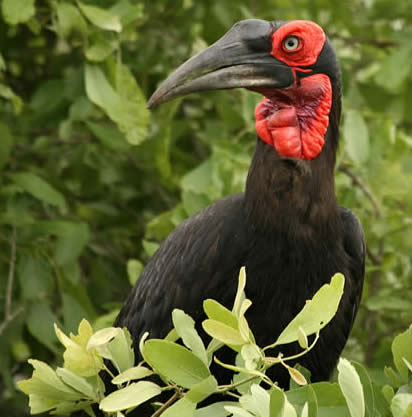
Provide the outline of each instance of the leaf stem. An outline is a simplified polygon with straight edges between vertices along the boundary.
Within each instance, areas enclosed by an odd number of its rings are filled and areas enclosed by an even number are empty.
[[[271,357],[266,357],[265,360],[270,365],[265,369],[267,369],[276,364],[296,359],[306,354],[314,347],[317,342],[319,338],[320,333],[319,330],[316,334],[315,338],[311,345],[306,349],[295,355],[283,358],[275,357],[277,358]]]

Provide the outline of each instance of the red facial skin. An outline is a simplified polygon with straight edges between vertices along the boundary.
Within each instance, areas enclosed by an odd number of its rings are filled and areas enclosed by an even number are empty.
[[[272,49],[271,54],[279,60],[290,66],[295,76],[295,83],[292,87],[285,89],[278,89],[258,90],[266,96],[262,102],[257,105],[255,111],[257,133],[262,140],[275,147],[276,151],[284,157],[311,160],[317,157],[322,150],[324,143],[324,138],[329,122],[329,114],[331,106],[332,92],[331,84],[328,76],[324,74],[317,74],[305,77],[297,83],[296,76],[296,71],[307,72],[311,70],[298,68],[302,66],[307,66],[315,64],[325,42],[326,37],[322,29],[314,23],[305,21],[294,21],[280,27],[277,31],[272,34]],[[298,47],[292,51],[287,50],[284,45],[284,40],[290,36],[296,36],[300,42]]]

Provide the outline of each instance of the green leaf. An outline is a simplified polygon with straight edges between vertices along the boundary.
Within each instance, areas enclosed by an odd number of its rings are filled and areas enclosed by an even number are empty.
[[[35,15],[35,0],[2,0],[2,11],[4,19],[8,24],[13,25],[26,22]]]
[[[238,321],[236,316],[229,310],[217,301],[210,299],[208,299],[203,302],[203,307],[206,314],[208,318],[217,321],[221,322],[234,329],[238,329]]]
[[[378,72],[376,73],[375,78],[376,83],[384,88],[389,92],[393,94],[399,90],[406,78],[410,75],[411,67],[412,49],[410,45],[405,45],[400,48],[394,50],[394,52],[381,61],[381,66]]]
[[[26,320],[26,324],[31,334],[41,343],[47,347],[52,351],[56,351],[56,345],[54,332],[53,327],[53,323],[57,322],[57,318],[48,305],[44,303],[34,302],[36,303],[31,304],[27,311]]]
[[[238,317],[240,313],[240,309],[244,299],[245,299],[245,295],[244,291],[246,283],[246,271],[244,265],[240,270],[238,278],[238,286],[236,295],[232,311],[236,317]]]
[[[213,375],[211,375],[199,383],[192,386],[191,388],[185,395],[186,398],[195,403],[198,403],[204,400],[211,395],[216,392],[217,388],[217,382]]]
[[[103,72],[98,66],[92,65],[86,65],[85,76],[86,91],[89,98],[92,102],[102,108],[105,112],[118,126],[120,131],[125,134],[127,140],[132,144],[136,145],[142,142],[146,138],[150,115],[146,107],[146,102],[144,96],[130,72],[123,66],[117,74],[117,85],[121,86],[121,91],[116,92],[106,78]]]
[[[393,398],[390,407],[393,417],[409,417],[409,416],[405,414],[408,408],[411,406],[412,402],[412,394],[410,393],[397,393]]]
[[[55,253],[55,259],[58,265],[67,265],[75,261],[79,256],[88,242],[90,237],[89,228],[87,223],[75,223],[71,223],[70,233],[58,237],[56,244]]]
[[[246,369],[253,370],[257,369],[259,364],[263,359],[263,357],[259,347],[254,344],[245,344],[244,346],[243,344],[241,351],[241,355],[245,363],[245,365]]]
[[[161,390],[157,384],[146,381],[138,381],[140,382],[133,383],[125,388],[116,391],[110,394],[101,401],[99,405],[100,409],[106,412],[112,412],[124,410],[133,407],[135,407],[160,394]]]
[[[239,402],[243,408],[253,413],[254,415],[262,417],[270,417],[269,411],[270,409],[270,394],[257,384],[252,384],[250,390],[250,394],[243,395],[239,400]]]
[[[365,405],[363,389],[359,376],[352,364],[348,360],[341,358],[337,366],[338,372],[338,379],[339,385],[346,400],[350,413],[351,417],[365,417]]]
[[[353,361],[351,362],[359,376],[363,388],[365,403],[365,417],[374,417],[377,415],[377,411],[375,408],[375,399],[374,392],[371,379],[368,374],[365,368],[360,364]]]
[[[393,357],[395,365],[403,380],[406,381],[408,380],[408,368],[404,360],[405,359],[410,363],[412,363],[412,324],[406,331],[396,336],[392,344],[392,349]]]
[[[208,366],[208,360],[205,347],[202,341],[195,328],[195,324],[192,318],[181,310],[177,309],[173,309],[172,316],[173,324],[179,336],[182,340],[186,347],[187,347],[197,356]]]
[[[0,97],[2,97],[7,100],[11,101],[12,104],[14,109],[15,114],[18,115],[20,114],[23,106],[23,102],[21,98],[16,94],[14,92],[11,88],[1,83],[0,84]],[[1,66],[1,54],[0,56],[0,68]]]
[[[0,169],[1,169],[8,163],[12,149],[14,140],[9,129],[7,125],[0,123],[0,139],[1,137],[0,146]]]
[[[59,2],[56,9],[57,17],[57,28],[58,32],[63,38],[67,38],[73,33],[79,33],[81,37],[85,39],[87,35],[87,24],[85,20],[79,11],[78,8],[73,5],[66,2]]]
[[[143,366],[136,366],[126,370],[119,374],[114,378],[110,381],[114,384],[118,385],[123,384],[130,381],[144,378],[153,374],[153,372],[147,368]]]
[[[350,110],[345,113],[343,129],[343,134],[345,142],[345,148],[353,161],[359,165],[363,164],[368,160],[369,154],[369,131],[366,123],[361,114],[358,111]]]
[[[130,151],[131,147],[129,143],[125,139],[124,135],[112,124],[102,123],[98,123],[90,121],[85,121],[87,126],[97,139],[99,139],[101,143],[109,149],[118,152],[126,152]]]
[[[167,409],[162,413],[162,417],[193,417],[196,408],[196,404],[185,397],[183,397]]]
[[[68,386],[59,378],[54,370],[45,363],[37,360],[30,359],[28,362],[34,367],[32,378],[19,382],[18,385],[21,390],[28,395],[36,395],[47,400],[64,401],[75,401],[81,399],[81,394]]]
[[[17,269],[18,276],[23,298],[29,300],[42,299],[53,291],[54,287],[54,281],[49,264],[42,259],[36,257],[31,254],[27,254],[19,258]]]
[[[226,410],[234,416],[232,417],[253,417],[255,416],[244,409],[240,407],[236,406],[224,406],[225,410]]]
[[[25,191],[31,194],[36,198],[44,202],[63,208],[66,206],[66,203],[63,195],[42,178],[30,172],[22,172],[11,175],[11,179]]]
[[[343,275],[338,273],[332,277],[330,284],[325,284],[317,291],[312,300],[309,300],[298,314],[283,331],[275,343],[277,345],[290,343],[298,340],[298,331],[300,327],[307,336],[317,332],[327,325],[334,316],[337,310],[343,293],[344,283],[344,279]]]
[[[208,406],[200,408],[197,409],[194,414],[194,417],[226,417],[230,415],[231,413],[224,408],[227,406],[236,406],[237,404],[236,402],[224,401],[220,401],[222,402],[217,402]]]
[[[246,343],[241,335],[239,331],[219,321],[208,319],[202,322],[202,326],[207,334],[225,344],[229,345],[238,346],[242,345]]]
[[[135,362],[134,351],[132,346],[133,344],[129,331],[126,329],[120,329],[120,332],[108,343],[107,348],[110,355],[110,359],[114,364],[119,373],[126,371],[128,369],[133,367]]]
[[[147,363],[159,373],[168,379],[185,388],[190,388],[210,376],[209,370],[203,361],[186,348],[175,343],[162,340],[153,339],[147,341],[144,345],[143,355]]]
[[[281,389],[277,388],[273,388],[270,392],[270,398],[269,413],[270,417],[283,417],[284,413],[285,401],[286,400],[285,395]]]
[[[104,37],[98,37],[92,44],[86,48],[85,54],[87,59],[92,62],[101,62],[105,60],[116,48],[116,44],[108,39]]]
[[[92,23],[96,26],[102,29],[111,31],[120,32],[122,31],[122,25],[119,16],[112,13],[108,10],[104,9],[94,6],[87,5],[79,1],[78,2],[79,8],[86,17]]]
[[[69,370],[64,368],[57,368],[56,372],[57,376],[61,378],[62,381],[72,388],[81,393],[85,396],[97,402],[98,401],[98,397],[97,393],[95,389],[85,378],[80,376]]]
[[[129,282],[133,287],[137,281],[144,268],[143,264],[138,260],[134,259],[129,259],[127,263],[127,270],[129,281]]]

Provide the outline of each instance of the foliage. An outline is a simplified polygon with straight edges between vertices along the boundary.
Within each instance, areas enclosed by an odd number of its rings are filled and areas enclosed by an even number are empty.
[[[410,382],[412,371],[412,327],[396,337],[392,344],[393,356],[397,372],[388,367],[386,371],[392,382],[380,391],[360,364],[341,358],[338,365],[337,383],[309,383],[297,366],[291,367],[287,362],[302,356],[312,349],[322,334],[321,329],[331,321],[337,310],[343,293],[344,277],[337,273],[328,284],[324,285],[289,324],[273,344],[262,348],[255,344],[254,337],[245,317],[245,313],[252,303],[244,293],[246,279],[243,267],[239,275],[238,291],[231,311],[216,301],[209,299],[204,302],[204,310],[208,318],[201,325],[212,338],[207,348],[195,328],[193,319],[178,308],[173,311],[174,339],[147,339],[148,334],[143,335],[140,346],[143,359],[136,367],[131,338],[127,329],[108,327],[94,333],[88,321],[82,319],[76,335],[67,336],[55,325],[56,335],[65,348],[63,366],[54,371],[45,363],[35,360],[28,360],[34,369],[32,377],[17,384],[29,396],[31,413],[36,414],[46,411],[65,415],[77,410],[86,410],[90,416],[94,415],[91,405],[96,403],[105,415],[118,417],[147,401],[156,400],[161,393],[167,393],[167,400],[156,402],[155,416],[180,417],[181,415],[211,417],[232,415],[236,417],[271,417],[316,416],[320,415],[349,417],[407,416],[412,408],[412,388]],[[291,388],[284,393],[265,373],[271,366],[284,366],[291,375]],[[213,361],[234,372],[231,385],[219,385],[209,368]],[[287,358],[280,353],[275,357],[269,356],[271,348],[298,341],[303,351]],[[225,345],[237,352],[236,364],[224,364],[218,358],[220,348]],[[117,387],[114,391],[106,394],[102,373]],[[212,405],[205,405],[200,403],[213,394],[222,395]],[[156,374],[161,377],[156,382],[143,380]],[[307,336],[317,335],[309,346]],[[182,344],[175,343],[180,339]]]
[[[284,330],[274,343],[262,349],[255,344],[254,337],[245,317],[245,313],[252,303],[244,294],[246,280],[244,267],[239,275],[238,289],[232,311],[212,299],[204,302],[204,310],[208,317],[201,325],[212,338],[207,349],[195,328],[193,319],[178,308],[173,311],[173,321],[177,339],[181,339],[184,346],[169,340],[159,339],[146,340],[148,333],[141,338],[140,349],[144,360],[135,366],[135,357],[128,329],[106,328],[94,333],[89,323],[85,319],[80,323],[77,335],[67,336],[55,325],[56,335],[65,348],[63,366],[54,371],[45,363],[35,360],[28,360],[34,369],[32,377],[17,384],[30,398],[29,402],[32,415],[49,410],[52,414],[67,414],[82,409],[93,417],[92,403],[96,403],[105,414],[124,412],[134,408],[166,391],[172,391],[167,401],[158,405],[157,415],[180,416],[184,409],[185,415],[224,416],[228,414],[267,417],[275,415],[296,416],[295,408],[302,405],[309,416],[309,401],[313,400],[314,394],[301,372],[287,364],[289,360],[298,358],[312,349],[320,336],[321,329],[328,324],[337,311],[343,293],[344,277],[337,273],[328,284],[323,286]],[[347,408],[352,416],[364,416],[365,410],[363,387],[355,368],[347,361],[342,359],[338,367],[340,388],[347,402]],[[306,389],[299,398],[299,402],[291,404],[286,395],[264,372],[273,365],[285,366],[294,382]],[[222,366],[235,372],[232,385],[219,385],[209,368],[213,360]],[[273,347],[297,341],[301,344],[302,352],[292,357],[284,357],[281,352],[275,357],[266,356],[265,352]],[[215,355],[224,344],[238,352],[236,364],[223,364]],[[213,394],[232,395],[233,401],[218,401],[209,406],[196,409],[197,405]],[[117,389],[105,396],[105,388],[101,371],[105,371]],[[160,376],[165,386],[142,379],[156,374]],[[315,333],[316,337],[309,346],[307,337]],[[104,364],[104,358],[110,363],[114,373]],[[312,416],[316,412],[310,405]],[[324,309],[326,303],[330,308]]]
[[[0,156],[2,209],[0,213],[1,276],[0,283],[0,412],[20,416],[27,412],[15,383],[30,372],[25,359],[35,356],[53,364],[59,351],[51,325],[54,321],[66,333],[73,331],[84,316],[98,329],[110,325],[145,262],[165,236],[187,216],[224,195],[242,190],[255,140],[253,109],[260,97],[248,91],[212,92],[167,104],[151,114],[145,109],[145,99],[168,73],[189,56],[217,39],[236,21],[246,18],[315,20],[324,27],[335,46],[340,60],[344,84],[344,112],[341,149],[337,163],[336,184],[339,203],[354,210],[361,219],[368,244],[367,276],[362,306],[345,354],[371,368],[371,378],[381,386],[392,373],[380,371],[390,361],[392,336],[412,322],[412,242],[410,238],[412,194],[411,77],[412,49],[410,44],[412,17],[411,1],[357,0],[349,2],[262,0],[213,2],[185,0],[45,0],[1,0],[0,10]]]

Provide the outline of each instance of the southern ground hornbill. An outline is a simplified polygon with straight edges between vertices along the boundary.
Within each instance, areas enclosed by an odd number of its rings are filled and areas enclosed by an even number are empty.
[[[186,220],[167,238],[147,265],[116,320],[115,326],[126,326],[131,332],[136,348],[143,332],[150,331],[150,337],[164,337],[172,327],[171,313],[174,308],[182,309],[198,321],[202,318],[202,300],[212,298],[231,308],[236,291],[239,269],[245,264],[247,273],[246,294],[254,303],[246,315],[259,346],[265,346],[273,342],[285,326],[324,283],[329,282],[334,273],[342,272],[346,278],[343,298],[336,316],[322,332],[316,347],[298,361],[312,372],[312,381],[328,379],[347,340],[360,302],[364,272],[365,247],[362,229],[357,217],[349,210],[338,206],[334,190],[334,170],[341,106],[341,89],[340,72],[334,51],[324,32],[317,24],[306,21],[267,22],[260,20],[246,20],[238,23],[217,42],[183,64],[165,80],[149,100],[149,107],[192,92],[242,87],[261,93],[264,97],[255,109],[257,142],[244,193],[226,197]],[[283,387],[288,387],[288,377],[283,368],[274,366],[268,374]],[[297,344],[281,346],[286,356],[297,352]]]

